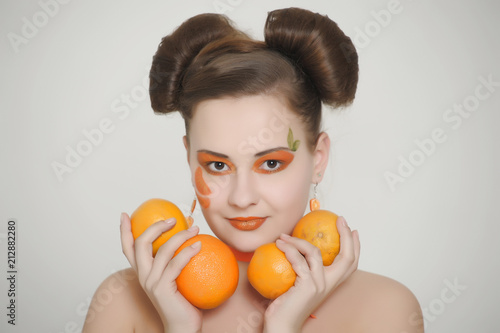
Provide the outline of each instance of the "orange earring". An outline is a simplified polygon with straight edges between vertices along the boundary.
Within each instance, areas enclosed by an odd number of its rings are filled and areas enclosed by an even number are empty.
[[[189,228],[190,227],[193,225],[194,221],[192,215],[195,209],[196,205],[196,195],[193,201],[191,206],[191,210],[189,215],[186,219]]]
[[[312,211],[319,210],[320,208],[320,203],[318,199],[317,198],[317,189],[318,183],[316,183],[314,187],[314,196],[310,201],[310,210]],[[321,176],[321,174],[318,175]]]

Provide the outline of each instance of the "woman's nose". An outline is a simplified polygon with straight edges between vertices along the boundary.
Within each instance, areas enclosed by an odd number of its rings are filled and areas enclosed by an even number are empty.
[[[246,208],[252,205],[257,204],[258,200],[258,193],[256,189],[256,185],[250,174],[242,173],[238,173],[233,180],[233,184],[231,184],[231,189],[228,200],[230,205],[235,206],[239,208]]]

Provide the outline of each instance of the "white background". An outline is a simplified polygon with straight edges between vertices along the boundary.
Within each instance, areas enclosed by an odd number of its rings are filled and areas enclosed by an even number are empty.
[[[217,3],[229,3],[226,14],[253,36],[260,39],[268,10],[296,5],[330,16],[355,41],[360,57],[360,81],[356,100],[348,110],[326,110],[324,127],[333,141],[330,169],[324,182],[319,187],[322,206],[345,216],[353,228],[359,229],[362,246],[360,269],[382,274],[402,282],[414,292],[426,314],[427,332],[498,332],[499,266],[499,133],[500,80],[499,3],[494,1],[458,1],[402,0],[393,8],[390,1],[252,1],[248,0],[158,1],[74,1],[54,7],[54,1],[8,1],[0,3],[1,58],[0,141],[0,268],[0,331],[5,332],[80,332],[89,300],[104,277],[129,265],[121,251],[119,239],[119,216],[122,211],[130,213],[144,200],[159,196],[173,201],[186,211],[194,197],[181,138],[185,131],[179,115],[161,116],[153,114],[143,86],[159,40],[188,18],[198,13],[218,11]],[[7,325],[7,220],[13,218],[17,220],[17,326]],[[453,115],[453,106],[466,103],[471,112],[453,121],[444,117]],[[436,129],[445,141],[427,146],[427,154],[415,143],[428,141]],[[392,189],[385,175],[404,173]],[[497,82],[495,87],[480,87],[479,77]],[[194,220],[209,233],[199,209]],[[57,176],[55,165],[65,165],[72,170]],[[401,166],[403,159],[419,165],[411,168]],[[69,151],[85,152],[79,162]],[[463,289],[452,291],[446,285],[457,284]],[[100,126],[108,132],[99,137],[96,130]],[[25,41],[13,44],[14,34]],[[92,144],[84,133],[94,133]],[[474,97],[478,90],[482,99]]]

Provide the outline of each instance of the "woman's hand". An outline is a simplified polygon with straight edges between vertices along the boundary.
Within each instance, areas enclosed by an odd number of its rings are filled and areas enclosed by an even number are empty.
[[[152,242],[163,233],[173,228],[176,222],[175,218],[157,222],[150,227],[134,241],[131,229],[130,217],[125,213],[121,215],[121,240],[123,252],[131,265],[136,272],[141,285],[157,310],[162,320],[166,332],[201,332],[202,316],[201,311],[189,303],[180,293],[177,289],[176,280],[181,271],[187,264],[191,258],[199,252],[201,246],[200,241],[185,248],[174,258],[174,253],[184,242],[198,233],[199,229],[195,226],[177,233],[161,246],[153,259],[152,252]]]
[[[277,247],[284,252],[286,257],[290,262],[297,275],[294,285],[288,291],[277,298],[270,304],[265,313],[264,332],[278,333],[283,332],[300,332],[305,321],[320,303],[324,301],[334,289],[349,277],[357,268],[360,250],[359,236],[357,231],[351,231],[343,217],[338,217],[337,222],[337,228],[339,232],[341,245],[339,254],[330,266],[323,266],[322,258],[319,249],[305,240],[283,234],[276,242]]]

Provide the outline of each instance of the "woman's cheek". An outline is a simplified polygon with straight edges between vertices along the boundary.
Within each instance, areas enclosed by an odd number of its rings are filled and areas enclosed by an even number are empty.
[[[205,174],[205,178],[206,184],[209,188],[211,192],[209,196],[212,202],[219,202],[225,198],[225,193],[229,185],[230,180],[230,176],[228,175],[215,176],[213,175]]]
[[[229,185],[230,178],[229,175],[216,176],[204,173],[202,168],[198,167],[195,172],[195,180],[196,192],[198,200],[202,208],[209,208],[213,200],[217,200],[217,199]]]
[[[303,177],[296,177],[296,174],[290,172],[287,176],[282,179],[281,184],[273,187],[277,190],[274,194],[275,197],[279,198],[280,204],[281,209],[293,211],[295,212],[300,211],[304,208],[307,203],[309,193],[310,183]],[[301,173],[306,172],[306,170],[301,170]]]

